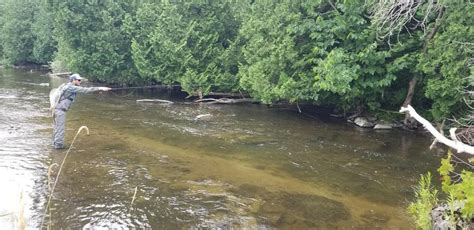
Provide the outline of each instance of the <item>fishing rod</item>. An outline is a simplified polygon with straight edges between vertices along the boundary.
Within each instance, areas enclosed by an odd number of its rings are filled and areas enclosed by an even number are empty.
[[[151,86],[146,86],[128,87],[121,87],[113,88],[110,90],[114,90],[131,89],[137,89],[154,88],[170,88],[181,87],[181,85],[153,85]],[[222,83],[220,84],[213,84],[213,86],[231,86],[236,85],[232,83],[226,84],[222,84]],[[192,84],[189,86],[194,87],[202,87],[207,85],[196,84]]]

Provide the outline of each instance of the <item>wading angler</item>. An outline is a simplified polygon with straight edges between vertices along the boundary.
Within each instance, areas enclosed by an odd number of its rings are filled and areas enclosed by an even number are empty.
[[[50,95],[51,111],[53,118],[53,147],[56,149],[61,149],[65,148],[64,141],[65,136],[66,118],[66,114],[69,109],[74,102],[76,97],[76,93],[87,93],[99,91],[108,91],[112,89],[108,87],[84,87],[80,86],[83,79],[79,74],[74,74],[69,77],[69,82],[63,84],[57,88],[51,90]]]

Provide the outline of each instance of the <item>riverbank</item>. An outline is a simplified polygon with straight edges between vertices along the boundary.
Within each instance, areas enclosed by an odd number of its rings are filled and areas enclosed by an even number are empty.
[[[421,124],[416,123],[408,125],[403,124],[404,114],[392,111],[389,120],[377,118],[380,114],[372,114],[356,115],[335,113],[333,108],[322,107],[310,104],[294,104],[287,102],[278,102],[267,106],[275,108],[279,107],[297,111],[297,112],[311,116],[329,117],[332,119],[336,119],[347,122],[354,125],[354,126],[366,129],[383,130],[400,129],[410,131],[417,131]],[[241,93],[209,93],[209,95],[205,95],[201,98],[181,92],[177,92],[182,88],[178,85],[173,85],[172,87],[173,95],[181,98],[184,100],[192,100],[193,102],[205,104],[232,104],[261,103],[253,99],[247,94]],[[50,77],[61,77],[65,78],[73,73],[71,72],[52,73],[49,65],[42,65],[31,63],[27,63],[25,64],[12,66],[11,68],[29,71],[46,71]],[[153,87],[159,88],[158,84],[149,86],[144,86],[144,88]],[[0,65],[0,68],[7,68],[5,67]],[[131,88],[138,88],[134,86]]]

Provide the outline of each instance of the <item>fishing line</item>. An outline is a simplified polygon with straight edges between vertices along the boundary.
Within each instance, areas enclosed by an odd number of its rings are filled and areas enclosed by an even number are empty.
[[[132,95],[136,92],[136,89],[131,90],[129,93],[128,93],[124,95],[119,95],[119,93],[111,92],[109,93],[111,93],[115,96],[120,98],[124,98],[128,97]]]
[[[124,98],[128,97],[132,95],[137,91],[135,90],[142,89],[161,88],[163,88],[170,89],[174,87],[178,87],[178,85],[172,85],[168,86],[164,85],[155,85],[153,86],[146,86],[128,87],[123,87],[111,88],[111,90],[109,91],[118,90],[127,90],[132,89],[132,91],[124,95],[119,95],[119,93],[110,92],[117,97]]]
[[[133,89],[137,89],[156,88],[173,88],[182,87],[182,85],[153,85],[151,86],[145,86],[127,87],[120,87],[110,89],[112,90],[116,90]],[[212,86],[210,87],[223,86],[233,86],[237,84],[231,83],[215,83],[209,86]],[[192,87],[207,87],[210,85],[204,84],[190,84],[187,86]]]

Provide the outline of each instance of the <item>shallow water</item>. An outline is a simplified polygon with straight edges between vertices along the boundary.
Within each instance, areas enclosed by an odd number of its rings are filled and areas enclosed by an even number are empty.
[[[90,128],[90,136],[79,135],[66,161],[53,197],[50,212],[45,221],[55,228],[139,228],[172,229],[406,229],[413,224],[404,212],[413,195],[412,187],[417,183],[419,175],[429,170],[434,172],[439,162],[434,152],[429,152],[430,138],[419,134],[400,131],[377,131],[361,129],[340,121],[298,114],[294,109],[256,105],[197,105],[173,98],[174,91],[129,90],[80,95],[68,115],[66,143],[70,144],[78,128],[84,125]],[[66,151],[51,150],[51,121],[48,115],[48,93],[51,87],[59,85],[63,80],[58,78],[50,78],[37,72],[26,72],[14,70],[0,70],[0,182],[4,188],[0,192],[0,228],[6,229],[18,227],[18,217],[22,212],[28,228],[39,228],[49,193],[48,182],[50,165],[60,164]],[[136,103],[136,100],[145,98],[169,99],[177,102],[173,104]],[[58,167],[52,166],[49,175],[56,176]]]

